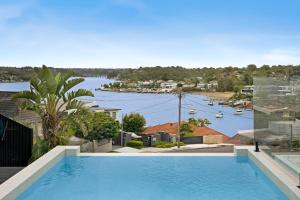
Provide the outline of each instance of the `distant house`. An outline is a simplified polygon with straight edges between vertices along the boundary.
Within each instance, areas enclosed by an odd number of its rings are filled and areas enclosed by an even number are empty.
[[[138,81],[137,83],[137,87],[140,88],[150,88],[154,85],[154,81],[152,80],[148,80],[150,81]]]
[[[256,130],[251,129],[253,130],[239,130],[236,135],[235,135],[228,140],[228,143],[231,143],[239,145],[250,145],[254,143],[254,131]]]
[[[168,92],[169,92],[177,88],[177,82],[176,82],[172,80],[168,80],[170,81],[165,81],[160,83],[160,86],[163,91]]]
[[[99,107],[99,105],[94,101],[88,102],[90,101],[86,101],[84,102],[86,107],[91,109],[91,111],[96,112],[101,112],[105,113],[109,116],[116,120],[118,119],[118,115],[121,109],[115,108],[109,108],[103,107]]]
[[[215,81],[211,81],[207,84],[207,88],[210,89],[217,89],[218,87],[218,81],[214,80]]]
[[[203,82],[199,82],[199,84],[198,82],[196,87],[202,90],[205,90],[207,85],[207,84]]]
[[[201,126],[190,125],[192,130],[192,135],[195,136],[200,136],[204,138],[203,141],[204,142],[205,142],[205,138],[208,140],[212,138],[208,138],[212,136],[217,136],[214,138],[218,138],[216,143],[226,143],[229,138],[229,137],[213,129],[206,126],[201,127]],[[173,138],[175,138],[178,130],[178,123],[168,123],[164,124],[153,126],[148,127],[144,130],[143,135],[147,135],[149,136],[157,134],[167,134]]]
[[[196,87],[202,90],[207,90],[205,89],[212,90],[216,90],[218,87],[218,81],[214,80],[215,81],[211,81],[207,83],[203,82],[203,80],[201,79],[199,80],[198,78],[198,82]]]

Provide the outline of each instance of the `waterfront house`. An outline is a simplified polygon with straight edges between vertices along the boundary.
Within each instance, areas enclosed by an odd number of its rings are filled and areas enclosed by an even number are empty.
[[[99,107],[99,105],[94,101],[85,101],[84,104],[84,106],[88,108],[93,112],[102,112],[106,114],[112,118],[116,120],[118,119],[119,113],[122,110],[118,108],[111,108],[103,107]]]
[[[160,86],[162,90],[162,91],[167,92],[169,92],[177,88],[177,82],[173,81],[174,80],[170,80],[168,81],[162,82],[161,81]]]

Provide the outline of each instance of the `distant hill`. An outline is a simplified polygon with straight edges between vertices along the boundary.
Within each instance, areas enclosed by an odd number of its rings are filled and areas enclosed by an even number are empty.
[[[15,67],[0,67],[0,82],[16,82],[29,81],[34,75],[34,68],[32,67],[23,67],[19,68]],[[75,76],[91,77],[95,76],[105,76],[114,77],[114,72],[117,70],[115,69],[92,68],[50,68],[56,73],[71,73]]]
[[[167,80],[184,81],[187,83],[195,84],[201,81],[207,82],[212,81],[218,81],[218,91],[239,91],[243,85],[253,85],[253,76],[276,77],[288,78],[293,75],[300,75],[300,65],[272,65],[274,66],[264,65],[258,68],[255,64],[251,64],[246,67],[241,68],[235,67],[215,68],[211,67],[209,68],[205,67],[201,68],[186,68],[178,66],[164,67],[157,66],[155,67],[142,67],[135,69],[115,69],[93,68],[50,68],[56,73],[71,73],[75,76],[91,77],[95,76],[106,76],[109,78],[116,78],[120,80],[125,80],[131,82],[150,80]],[[34,76],[33,67],[24,67],[20,68],[12,67],[0,67],[0,82],[6,82],[27,81]]]

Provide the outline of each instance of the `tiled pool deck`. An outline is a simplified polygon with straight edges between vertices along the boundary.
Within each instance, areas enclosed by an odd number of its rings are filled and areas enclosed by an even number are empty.
[[[298,178],[291,173],[284,167],[282,166],[262,152],[254,152],[254,147],[244,146],[235,146],[235,153],[133,153],[129,154],[115,153],[80,153],[79,147],[73,146],[58,146],[30,165],[5,182],[0,186],[0,199],[14,199],[21,193],[25,190],[36,180],[42,175],[50,168],[56,164],[62,158],[67,155],[86,156],[184,156],[225,156],[246,155],[255,162],[257,166],[261,168],[276,184],[277,186],[281,188],[290,199],[300,199],[300,191],[297,187],[298,183]]]

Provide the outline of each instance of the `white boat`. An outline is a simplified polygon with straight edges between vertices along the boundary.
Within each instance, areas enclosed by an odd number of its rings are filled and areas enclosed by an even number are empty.
[[[216,118],[223,118],[223,114],[220,110],[216,115]]]
[[[208,104],[208,105],[213,106],[214,104],[212,100],[211,99],[209,103]]]
[[[191,109],[189,112],[189,114],[196,114],[196,110],[195,109]]]
[[[243,110],[239,109],[237,109],[234,114],[237,115],[242,115],[243,114]]]

